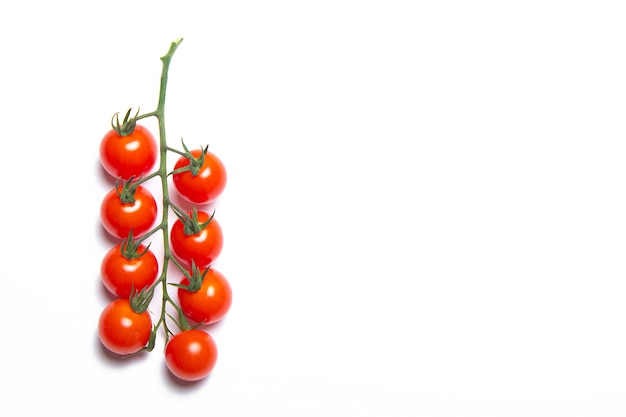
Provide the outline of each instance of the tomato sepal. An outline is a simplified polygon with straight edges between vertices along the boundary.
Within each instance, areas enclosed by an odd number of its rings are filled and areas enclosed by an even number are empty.
[[[154,285],[149,286],[144,288],[140,291],[135,290],[134,285],[135,284],[131,284],[131,294],[129,298],[130,305],[133,311],[140,313],[146,312],[150,304],[154,295]]]
[[[151,330],[150,336],[148,342],[146,346],[139,351],[141,352],[152,352],[156,344],[156,340],[157,334],[158,329],[157,326],[154,326],[152,332]]]
[[[140,258],[146,254],[151,246],[151,242],[145,246],[143,251],[139,252],[138,249],[142,246],[140,242],[135,241],[133,234],[133,229],[131,229],[127,238],[123,239],[120,245],[120,252],[122,256],[126,259],[131,260]]]
[[[169,174],[171,175],[189,171],[192,176],[195,177],[198,175],[204,163],[206,155],[208,151],[209,145],[202,147],[200,145],[200,155],[196,157],[187,147],[182,139],[181,140],[182,146],[185,152],[176,151],[183,158],[188,160],[189,164],[183,167],[174,170]]]
[[[198,234],[202,230],[209,225],[209,223],[213,220],[215,213],[215,209],[209,218],[209,219],[202,223],[199,222],[198,217],[198,212],[196,207],[193,208],[191,213],[185,213],[181,210],[172,206],[175,214],[178,218],[183,224],[183,231],[186,236],[190,236]]]
[[[131,118],[130,115],[132,108],[130,108],[125,115],[121,125],[119,119],[119,112],[115,113],[112,117],[111,122],[112,129],[121,137],[128,136],[134,132],[136,125],[137,117],[139,114],[139,107],[135,115],[135,116]]]
[[[183,272],[184,276],[188,279],[189,283],[188,285],[181,284],[177,283],[170,283],[170,285],[180,288],[184,289],[190,292],[195,292],[199,291],[201,287],[205,277],[209,270],[210,266],[203,270],[196,266],[195,262],[192,258],[191,273],[185,271]]]
[[[119,179],[120,178],[116,179],[115,188],[118,195],[122,204],[133,204],[135,201],[135,194],[138,184],[137,182],[133,183],[134,177],[135,176],[131,176],[128,180],[123,181],[121,188],[119,184]]]
[[[191,326],[189,322],[180,308],[177,308],[178,318],[173,317],[170,313],[166,313],[172,321],[174,321],[181,331],[186,331],[191,329]]]

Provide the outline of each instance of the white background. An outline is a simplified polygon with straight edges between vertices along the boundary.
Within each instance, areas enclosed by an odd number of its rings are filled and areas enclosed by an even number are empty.
[[[620,1],[277,1],[178,2],[146,1],[70,2],[5,2],[0,8],[0,84],[2,203],[1,278],[0,416],[85,412],[91,415],[332,416],[626,416],[626,44],[626,5]],[[113,113],[139,106],[147,113],[156,107],[162,56],[179,36],[185,38],[172,61],[166,111],[169,143],[207,144],[227,165],[230,183],[215,209],[225,234],[225,248],[215,266],[229,278],[234,292],[233,308],[221,324],[210,329],[221,354],[213,374],[200,384],[179,384],[167,374],[162,355],[162,334],[153,353],[126,362],[113,359],[101,349],[96,332],[98,316],[110,298],[99,281],[100,260],[113,243],[99,226],[99,203],[111,184],[99,167],[98,148]]]

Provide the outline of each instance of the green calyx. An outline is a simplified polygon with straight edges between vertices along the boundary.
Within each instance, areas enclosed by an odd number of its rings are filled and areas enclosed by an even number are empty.
[[[175,307],[177,312],[178,318],[173,317],[170,313],[166,313],[169,318],[176,323],[180,330],[182,331],[186,331],[192,329],[192,327],[186,317],[182,310],[179,306],[175,305],[174,307]]]
[[[190,215],[182,212],[180,209],[176,209],[173,205],[174,212],[178,218],[183,224],[183,230],[185,235],[189,236],[198,234],[202,230],[207,227],[212,220],[215,214],[215,210],[211,215],[208,220],[202,223],[199,222],[197,209],[198,208],[194,207]]]
[[[119,180],[116,180],[115,188],[118,195],[122,204],[133,204],[135,201],[134,195],[137,188],[138,184],[132,184],[134,177],[131,176],[127,181],[126,180],[120,188],[119,184]]]
[[[188,279],[189,283],[188,285],[179,284],[171,283],[170,285],[180,288],[184,289],[190,292],[197,292],[201,287],[205,277],[207,274],[210,267],[206,268],[203,272],[201,268],[200,268],[195,265],[195,262],[192,258],[191,272],[184,271],[184,276]]]
[[[208,152],[208,145],[201,149],[201,153],[198,157],[194,157],[193,155],[186,146],[183,140],[181,139],[183,150],[184,148],[184,157],[188,159],[189,161],[188,169],[192,176],[197,176],[200,170],[204,163],[206,153]]]
[[[127,136],[133,133],[136,126],[137,117],[139,113],[139,109],[137,109],[137,112],[134,117],[130,117],[131,109],[129,109],[124,117],[122,123],[120,123],[119,118],[119,112],[114,114],[111,120],[111,124],[112,128],[118,135],[122,137]]]
[[[158,327],[154,326],[153,330],[151,332],[147,346],[144,347],[140,352],[144,351],[147,352],[151,352],[154,348],[156,344],[156,340]]]
[[[131,229],[127,238],[122,241],[120,245],[120,249],[121,255],[125,258],[129,260],[137,259],[144,255],[148,250],[151,244],[150,242],[148,245],[143,251],[139,252],[138,250],[141,244],[135,241],[133,237],[133,233],[132,229]]]
[[[154,287],[152,286],[143,288],[140,292],[134,289],[134,285],[131,285],[131,293],[129,301],[131,306],[132,310],[140,314],[147,310],[154,295]]]

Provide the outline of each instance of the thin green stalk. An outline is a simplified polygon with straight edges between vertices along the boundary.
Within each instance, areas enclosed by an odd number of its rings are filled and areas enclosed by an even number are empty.
[[[167,150],[178,154],[182,156],[186,156],[188,154],[185,152],[181,151],[177,149],[168,147]]]
[[[169,209],[172,204],[169,197],[167,166],[167,153],[170,148],[167,145],[165,122],[165,103],[169,68],[171,60],[175,52],[182,40],[182,38],[172,42],[168,52],[161,59],[163,65],[161,75],[158,104],[156,110],[136,117],[137,120],[154,116],[158,120],[160,151],[160,162],[158,170],[142,180],[142,182],[155,177],[159,176],[161,180],[163,208],[162,211],[162,218],[160,224],[142,238],[142,240],[161,229],[163,236],[163,244],[164,254],[161,275],[153,285],[152,289],[158,285],[162,285],[162,303],[160,316],[154,327],[153,332],[156,332],[161,325],[163,325],[166,339],[166,344],[172,332],[167,326],[166,315],[169,316],[166,311],[166,307],[168,303],[174,306],[179,313],[180,308],[169,295],[167,291],[167,278],[168,263],[171,258],[171,253],[168,235],[169,227],[168,225]],[[176,324],[180,327],[180,323]]]
[[[180,308],[172,301],[167,291],[167,284],[166,277],[169,259],[171,258],[168,234],[169,229],[168,224],[168,215],[170,203],[169,194],[167,170],[167,153],[168,149],[166,137],[165,120],[165,104],[169,67],[173,56],[175,52],[182,40],[182,38],[172,42],[168,53],[161,58],[163,65],[160,85],[158,105],[155,114],[157,118],[159,126],[160,146],[160,162],[159,171],[161,178],[163,201],[163,218],[162,216],[164,252],[161,283],[162,287],[162,302],[161,313],[159,321],[163,323],[165,330],[165,344],[171,333],[165,321],[166,307],[168,301],[176,306],[177,310]]]
[[[160,171],[156,171],[152,173],[145,177],[142,177],[135,181],[134,182],[135,185],[139,185],[143,183],[148,181],[153,178],[160,175]]]
[[[156,116],[156,111],[152,111],[154,112],[151,112],[136,116],[135,118],[135,122],[136,121],[146,118]]]

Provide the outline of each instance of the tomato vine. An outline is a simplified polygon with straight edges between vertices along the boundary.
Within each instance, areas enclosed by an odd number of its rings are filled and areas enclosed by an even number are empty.
[[[106,171],[116,178],[116,185],[103,201],[101,219],[106,231],[123,241],[110,250],[101,267],[104,285],[117,296],[129,294],[126,305],[115,300],[104,310],[99,325],[99,333],[102,343],[110,350],[125,357],[154,350],[159,329],[163,329],[165,340],[165,359],[170,371],[179,378],[191,380],[203,379],[212,369],[216,360],[217,350],[211,336],[199,327],[221,319],[230,308],[232,296],[230,286],[221,273],[214,271],[207,273],[222,247],[221,228],[213,216],[199,209],[195,204],[206,204],[216,199],[225,187],[226,173],[222,163],[216,155],[208,152],[208,146],[190,151],[183,142],[183,151],[168,147],[165,124],[165,105],[170,63],[183,38],[181,38],[172,42],[167,53],[161,57],[162,67],[157,108],[153,111],[131,116],[131,109],[126,113],[121,124],[117,112],[111,120],[111,129],[104,137],[100,148],[102,164]],[[135,202],[135,193],[145,191],[141,184],[156,178],[160,179],[162,194],[162,216],[157,225],[155,218],[137,215],[138,209],[131,207]],[[152,279],[149,271],[143,275],[143,287],[138,288],[130,281],[141,274],[127,272],[140,266],[137,260],[145,256],[153,256],[146,241],[161,232],[163,241],[163,254],[160,276]],[[139,341],[129,335],[145,333],[147,310],[159,285],[161,289],[161,308],[155,319],[147,342],[144,335]],[[177,183],[181,175],[187,176],[184,190],[178,190],[180,196],[194,203],[192,211],[186,212],[171,200],[168,180],[172,175]],[[191,250],[184,246],[176,253],[171,245],[205,232],[213,234],[213,246],[198,246]],[[152,135],[138,121],[154,116],[158,124],[158,167],[150,173],[156,162],[152,152]],[[189,301],[184,310],[168,292],[168,284],[176,287]],[[203,166],[209,162],[205,158],[212,158],[210,163],[219,168],[203,174],[203,179],[213,174],[213,179],[200,181],[195,178]],[[181,343],[193,343],[207,347],[202,355],[192,355]],[[182,278],[175,282],[168,281],[168,267],[170,262],[180,271]],[[167,162],[168,151],[178,155],[177,168],[168,173]],[[185,223],[178,232],[177,225],[170,232],[170,210],[177,216],[176,223]],[[122,326],[120,319],[126,323],[141,323],[142,329],[134,332]],[[105,209],[105,200],[116,200],[107,207],[114,203],[115,209]],[[204,196],[199,200],[189,200],[188,193]],[[177,338],[176,349],[168,343]],[[192,298],[188,293],[203,292]],[[105,268],[104,262],[117,264]],[[133,145],[125,145],[130,139],[135,141]],[[205,362],[197,365],[198,357]],[[116,274],[127,275],[122,277],[111,277]],[[146,263],[150,268],[154,269],[153,263]],[[117,305],[121,311],[112,311]]]

